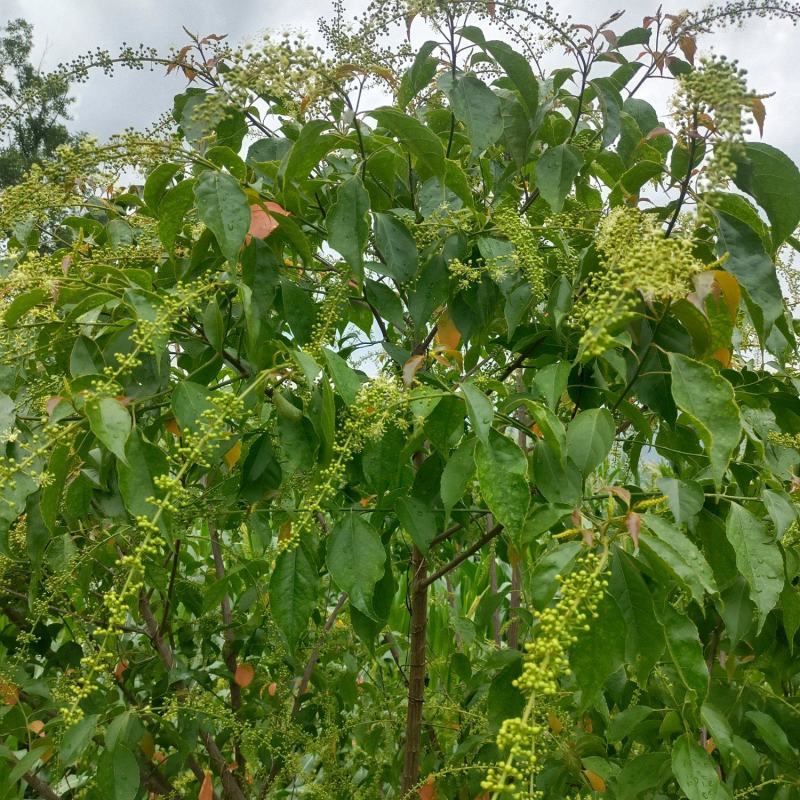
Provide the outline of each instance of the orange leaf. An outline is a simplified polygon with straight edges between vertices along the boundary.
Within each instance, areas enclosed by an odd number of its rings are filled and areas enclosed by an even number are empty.
[[[731,321],[735,323],[738,313],[741,296],[741,291],[739,283],[735,276],[728,272],[723,270],[715,270],[713,273],[715,282],[719,288],[724,298],[729,310]]]
[[[211,772],[206,771],[204,777],[198,796],[198,800],[213,800],[213,781]]]
[[[416,373],[423,367],[425,356],[420,354],[418,355],[412,355],[404,365],[403,368],[403,379],[404,383],[407,387],[412,385],[414,382]]]
[[[292,533],[292,525],[291,521],[287,521],[280,526],[279,531],[279,542],[283,542],[287,540],[291,537]]]
[[[253,237],[260,239],[264,239],[270,235],[278,226],[278,222],[274,218],[273,214],[287,215],[290,213],[278,204],[272,201],[265,201],[262,203],[250,206],[251,217],[251,221],[246,241]]]
[[[435,781],[433,776],[429,776],[429,777],[424,785],[419,788],[418,795],[421,800],[436,800],[437,796]]]
[[[242,449],[241,441],[237,441],[224,455],[224,459],[229,469],[233,468],[240,458]]]
[[[268,692],[269,696],[273,697],[276,695],[277,691],[277,683],[275,682],[271,682],[268,687]]]
[[[708,738],[705,744],[705,748],[707,753],[709,754],[713,753],[716,748],[716,745],[713,738]]]
[[[445,309],[438,319],[437,328],[437,332],[435,338],[436,342],[448,350],[456,350],[462,335],[454,323],[447,309]]]
[[[27,727],[32,732],[40,736],[45,736],[42,732],[46,724],[41,720],[36,719],[30,722]]]
[[[180,434],[180,429],[175,418],[170,418],[165,425],[165,430],[177,436],[181,435]]]
[[[254,677],[255,671],[252,665],[242,663],[237,666],[234,676],[234,680],[240,687],[245,688],[250,685]]]
[[[593,791],[606,792],[606,785],[603,779],[596,773],[590,770],[583,770],[584,776],[591,787]]]
[[[713,358],[720,363],[723,367],[728,368],[730,365],[732,356],[731,351],[727,348],[717,348],[712,355]]]

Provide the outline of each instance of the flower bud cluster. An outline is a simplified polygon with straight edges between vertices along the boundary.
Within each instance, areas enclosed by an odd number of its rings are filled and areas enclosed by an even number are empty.
[[[525,709],[520,717],[504,720],[497,737],[498,748],[507,755],[505,759],[489,767],[481,787],[495,798],[502,796],[519,800],[540,800],[542,793],[535,788],[535,777],[543,768],[542,738],[546,730],[546,724],[536,704],[538,698],[552,698],[558,691],[560,678],[569,673],[568,649],[577,641],[579,633],[589,629],[590,620],[594,618],[608,582],[602,576],[606,558],[587,552],[578,567],[565,577],[557,576],[561,587],[557,604],[540,612],[535,639],[526,644],[522,674],[512,682],[527,697]]]
[[[520,216],[515,209],[505,206],[494,212],[493,221],[498,230],[514,245],[514,260],[517,267],[530,286],[534,301],[537,302],[545,296],[546,288],[546,273],[545,260],[540,248],[540,238],[530,227],[526,218]]]
[[[408,423],[407,416],[408,397],[399,382],[391,378],[380,376],[362,386],[354,402],[348,410],[342,425],[337,434],[330,463],[319,470],[317,477],[306,493],[304,509],[300,512],[290,535],[279,541],[279,548],[283,550],[297,545],[303,533],[311,529],[319,514],[323,513],[325,506],[340,489],[345,476],[347,464],[361,449],[365,442],[379,439],[390,425],[405,427]]]
[[[667,238],[655,219],[634,208],[619,207],[612,210],[600,224],[596,241],[603,268],[592,274],[585,292],[573,311],[573,324],[584,329],[580,346],[586,357],[597,356],[614,345],[613,334],[634,319],[639,301],[649,302],[685,296],[692,288],[692,278],[707,267],[693,255],[691,240],[677,235]]]

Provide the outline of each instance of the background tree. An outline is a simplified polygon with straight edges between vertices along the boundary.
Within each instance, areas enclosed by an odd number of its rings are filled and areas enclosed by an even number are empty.
[[[57,147],[70,141],[72,137],[64,124],[69,118],[69,107],[73,101],[69,94],[69,84],[61,74],[45,74],[31,63],[31,54],[33,47],[33,26],[23,18],[7,22],[0,37],[0,164],[0,188],[19,181],[32,164],[41,162],[54,154]]]
[[[629,29],[618,16],[589,27],[531,3],[379,2],[350,27],[342,9],[322,26],[324,51],[287,36],[238,49],[220,35],[191,35],[186,47],[163,56],[144,48],[94,53],[62,68],[66,80],[117,66],[161,65],[189,80],[160,136],[134,134],[65,149],[0,194],[0,228],[4,231],[0,387],[0,785],[8,798],[228,798],[602,798],[641,800],[798,797],[800,572],[797,502],[800,430],[797,322],[791,314],[791,252],[800,215],[800,172],[786,155],[755,138],[766,108],[735,60],[701,56],[705,36],[752,13],[797,20],[796,6],[747,0],[679,14],[656,13]],[[672,103],[659,111],[638,95],[649,80],[674,80]],[[141,186],[122,188],[118,177],[132,167],[147,175]]]

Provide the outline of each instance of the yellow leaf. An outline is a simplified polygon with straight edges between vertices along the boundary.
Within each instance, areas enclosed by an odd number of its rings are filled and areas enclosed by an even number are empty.
[[[763,132],[766,113],[766,108],[762,100],[756,97],[751,100],[753,116],[758,126],[760,135],[763,137]]]
[[[452,319],[447,309],[445,309],[438,319],[437,326],[437,332],[435,336],[435,341],[447,350],[452,351],[456,350],[461,338],[461,334]]]
[[[552,732],[556,734],[560,733],[563,729],[563,725],[557,716],[551,712],[547,713],[548,724]]]
[[[407,387],[412,385],[414,382],[416,373],[422,368],[425,357],[424,355],[412,355],[403,367],[403,379],[404,383]]]
[[[723,270],[715,270],[713,273],[715,282],[721,292],[729,311],[732,322],[736,322],[741,296],[741,290],[737,279],[730,273]]]
[[[238,441],[224,454],[224,459],[229,469],[232,469],[239,460],[241,455],[242,446],[240,441]]]

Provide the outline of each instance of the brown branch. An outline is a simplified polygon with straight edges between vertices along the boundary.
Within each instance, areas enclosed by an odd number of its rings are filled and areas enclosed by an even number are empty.
[[[449,562],[426,578],[423,583],[425,589],[437,580],[450,572],[457,567],[464,561],[479,550],[490,541],[498,536],[503,530],[503,526],[498,523],[481,537],[472,545],[461,552]]]
[[[159,633],[163,636],[164,632],[169,630],[168,626],[169,622],[169,615],[171,611],[174,589],[179,561],[181,544],[181,540],[177,539],[175,542],[174,554],[170,576],[161,622],[159,626]]]
[[[210,734],[206,732],[201,732],[200,736],[209,755],[210,759],[221,779],[224,796],[232,800],[247,800],[246,796],[240,786],[236,777],[230,769],[224,757]]]
[[[337,617],[347,600],[347,593],[342,592],[339,597],[336,605],[329,615],[317,640],[313,648],[300,681],[294,701],[291,713],[292,717],[296,716],[301,704],[302,697],[307,691],[314,669],[319,658],[321,648],[327,635],[333,626]]]
[[[38,796],[44,800],[61,800],[61,796],[56,793],[46,782],[30,772],[26,772],[21,776],[25,781]]]
[[[409,657],[408,705],[407,706],[404,763],[402,777],[401,796],[406,796],[418,782],[421,751],[421,738],[425,684],[428,599],[427,594],[428,582],[426,578],[427,568],[425,557],[418,547],[414,546],[411,559],[412,583]]]

